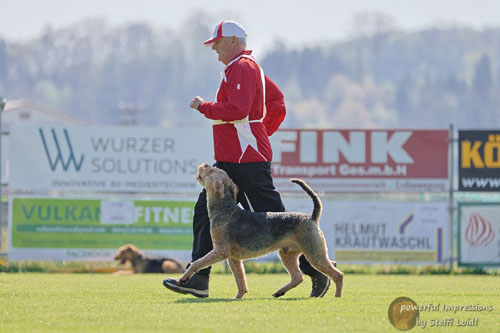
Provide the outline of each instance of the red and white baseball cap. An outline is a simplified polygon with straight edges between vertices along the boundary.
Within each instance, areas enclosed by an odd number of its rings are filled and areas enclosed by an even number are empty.
[[[210,45],[218,40],[223,37],[230,37],[235,36],[239,38],[246,38],[247,34],[245,28],[240,24],[234,21],[227,20],[229,21],[223,21],[216,26],[213,35],[213,37],[205,41],[203,44]]]

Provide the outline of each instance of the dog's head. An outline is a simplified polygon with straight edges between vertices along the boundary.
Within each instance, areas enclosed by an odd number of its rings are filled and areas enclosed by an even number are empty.
[[[127,244],[120,247],[114,257],[115,260],[120,260],[120,264],[124,264],[128,261],[133,261],[136,255],[140,253],[140,252],[137,247],[131,244]]]
[[[224,170],[214,167],[212,167],[204,163],[198,166],[198,170],[196,175],[196,179],[209,193],[212,192],[218,195],[222,200],[225,196],[225,192],[229,192],[236,202],[237,191],[238,193],[238,188]]]

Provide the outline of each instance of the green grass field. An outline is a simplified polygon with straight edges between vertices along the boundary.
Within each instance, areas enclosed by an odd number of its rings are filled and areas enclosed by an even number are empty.
[[[210,298],[200,299],[170,292],[161,285],[164,274],[149,274],[122,276],[107,274],[94,274],[2,273],[0,277],[0,332],[62,331],[145,332],[153,331],[172,332],[287,332],[345,331],[372,332],[398,331],[389,324],[388,307],[395,298],[402,296],[410,297],[419,305],[476,305],[493,306],[492,311],[458,312],[454,313],[449,311],[420,312],[420,320],[452,318],[456,320],[478,318],[478,326],[471,329],[482,332],[500,332],[500,277],[468,275],[459,276],[441,275],[345,275],[344,298],[335,299],[331,290],[323,299],[309,299],[310,283],[309,279],[283,297],[275,300],[271,295],[274,290],[289,280],[287,274],[248,274],[249,293],[244,300],[231,300],[237,290],[231,274],[211,274]],[[447,327],[430,327],[435,331],[468,331],[472,328]]]

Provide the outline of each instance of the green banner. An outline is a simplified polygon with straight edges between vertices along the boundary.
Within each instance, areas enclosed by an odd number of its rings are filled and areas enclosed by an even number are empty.
[[[15,248],[94,249],[115,249],[126,243],[132,243],[142,249],[161,250],[190,250],[192,246],[192,222],[194,201],[161,201],[131,200],[113,201],[102,199],[59,199],[37,198],[13,198],[11,210],[12,241],[11,246]]]

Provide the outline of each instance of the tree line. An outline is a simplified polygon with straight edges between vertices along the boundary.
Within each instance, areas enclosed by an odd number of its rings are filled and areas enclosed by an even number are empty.
[[[349,40],[301,48],[291,48],[279,41],[258,60],[264,70],[284,91],[288,114],[283,127],[358,128],[447,128],[451,122],[458,128],[492,128],[500,126],[500,27],[480,29],[454,26],[437,26],[420,31],[404,32],[388,24],[375,24],[376,28],[365,31],[359,27]],[[189,101],[194,95],[213,96],[219,84],[222,67],[211,49],[200,46],[200,42],[212,33],[213,23],[208,18],[198,14],[195,20],[189,19],[177,30],[156,30],[144,22],[110,28],[104,20],[87,20],[62,29],[47,28],[38,38],[21,42],[0,41],[0,94],[8,99],[27,99],[104,124],[177,126],[204,125],[207,121],[188,108]],[[360,21],[358,27],[367,26]]]

